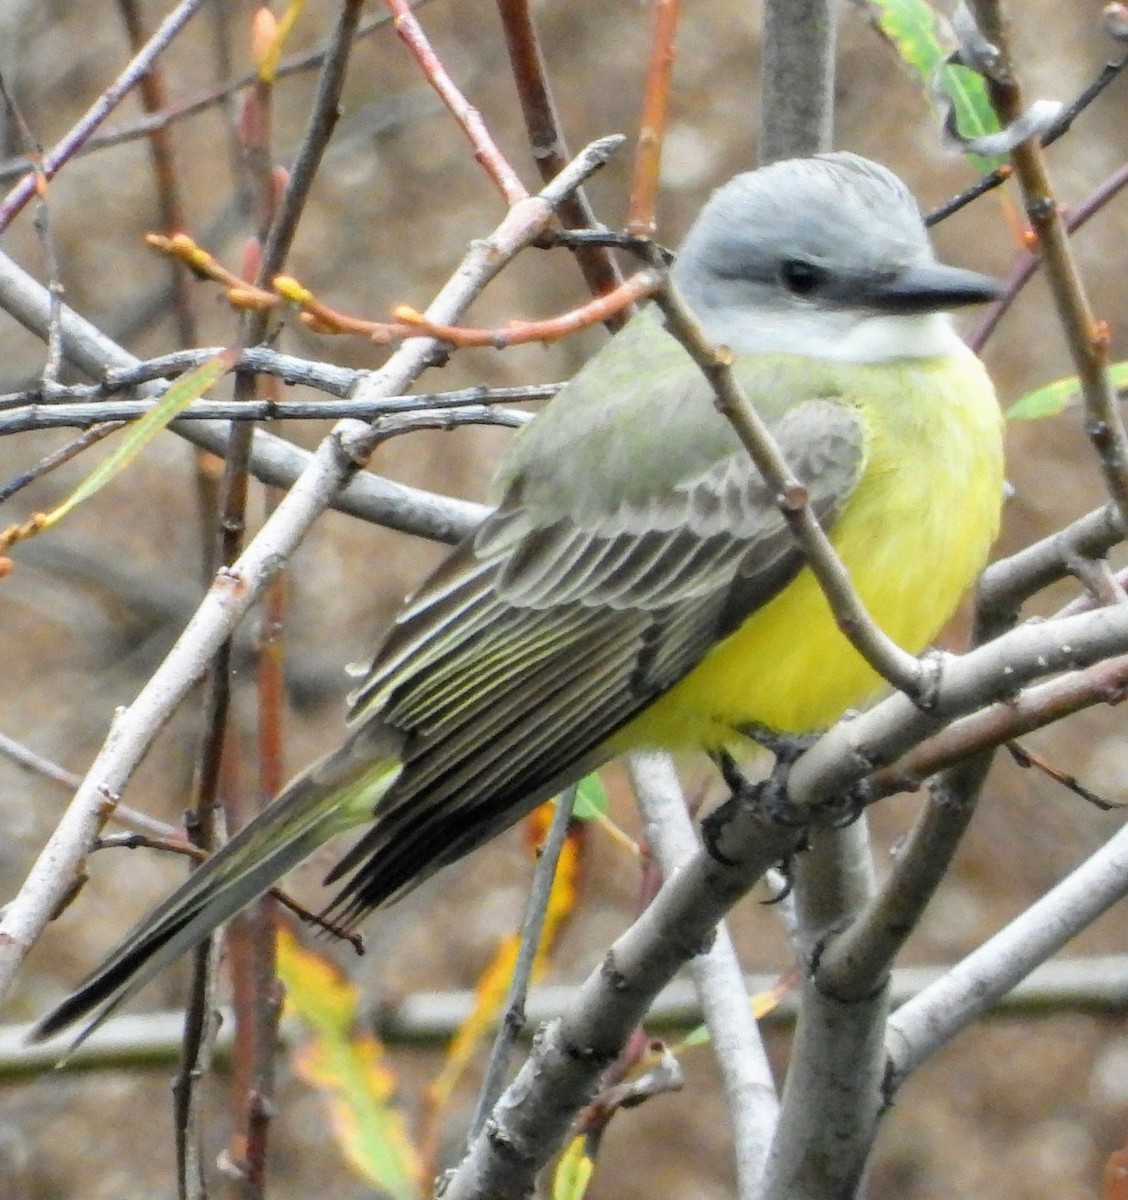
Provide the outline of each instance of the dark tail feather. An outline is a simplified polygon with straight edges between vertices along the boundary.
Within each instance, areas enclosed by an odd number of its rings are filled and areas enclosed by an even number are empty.
[[[357,745],[358,738],[298,776],[273,803],[202,865],[168,898],[125,937],[116,949],[78,988],[36,1026],[31,1035],[33,1042],[45,1039],[90,1014],[95,1015],[74,1042],[76,1047],[115,1009],[183,953],[269,889],[284,874],[335,835],[372,819],[377,802],[398,775],[402,766],[392,755],[375,761]]]

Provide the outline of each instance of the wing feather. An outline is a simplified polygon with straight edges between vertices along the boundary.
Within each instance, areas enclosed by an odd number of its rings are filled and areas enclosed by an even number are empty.
[[[599,509],[588,495],[569,512],[527,502],[523,478],[516,476],[497,512],[447,560],[407,606],[354,698],[353,725],[377,716],[404,734],[404,770],[378,804],[374,824],[331,873],[330,882],[347,877],[333,908],[353,920],[461,855],[602,759],[601,744],[700,661],[710,648],[786,586],[802,566],[802,558],[770,491],[742,450],[693,471],[674,486]],[[858,415],[846,405],[816,399],[799,405],[781,421],[776,434],[818,517],[829,527],[861,475],[866,447]]]

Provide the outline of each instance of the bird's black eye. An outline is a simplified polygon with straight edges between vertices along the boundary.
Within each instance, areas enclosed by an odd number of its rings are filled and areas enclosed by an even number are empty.
[[[787,259],[782,262],[779,269],[779,278],[790,293],[801,296],[809,295],[823,283],[827,273],[821,268],[803,259]]]

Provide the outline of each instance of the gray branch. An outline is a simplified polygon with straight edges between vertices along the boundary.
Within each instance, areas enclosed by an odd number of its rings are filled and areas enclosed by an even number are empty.
[[[722,1079],[732,1123],[739,1200],[755,1200],[780,1111],[771,1069],[751,1006],[739,962],[725,923],[720,923],[711,946],[690,960],[689,967]],[[647,836],[665,877],[669,877],[700,848],[672,761],[667,754],[641,753],[630,756],[628,766],[645,824]]]
[[[889,1020],[886,1044],[889,1061],[887,1090],[890,1097],[906,1076],[943,1045],[988,1010],[1070,940],[1128,893],[1128,830],[1127,826],[1043,897],[947,973],[897,1010]]]
[[[0,922],[0,1002],[7,993],[20,963],[67,893],[89,847],[104,822],[107,801],[116,800],[165,723],[205,671],[216,652],[270,580],[285,563],[360,464],[359,450],[379,440],[381,433],[354,421],[341,421],[324,441],[235,564],[221,570],[187,627],[131,705],[119,710],[102,748],[59,823]],[[605,160],[622,139],[605,139],[589,147],[541,193],[514,204],[491,236],[474,243],[462,264],[428,309],[426,318],[436,324],[452,324],[476,295],[518,251],[530,243],[553,217],[556,204]],[[427,338],[410,341],[358,387],[358,398],[368,400],[398,393],[423,370],[438,347]],[[92,359],[110,353],[121,366],[124,353],[88,323],[64,325],[64,354]],[[26,286],[5,290],[2,279],[13,280],[13,265],[0,272],[0,306],[18,297],[25,303],[31,294]],[[204,422],[185,422],[186,429],[215,428]],[[78,349],[73,333],[80,332],[84,349]]]

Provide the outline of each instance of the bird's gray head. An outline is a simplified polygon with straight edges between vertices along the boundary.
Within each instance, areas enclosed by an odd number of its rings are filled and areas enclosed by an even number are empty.
[[[886,168],[853,154],[836,153],[783,161],[738,176],[714,193],[686,237],[673,270],[673,277],[713,340],[747,353],[789,352],[848,361],[876,361],[948,353],[957,343],[945,310],[998,296],[998,285],[988,277],[937,263],[916,204],[904,184]]]

